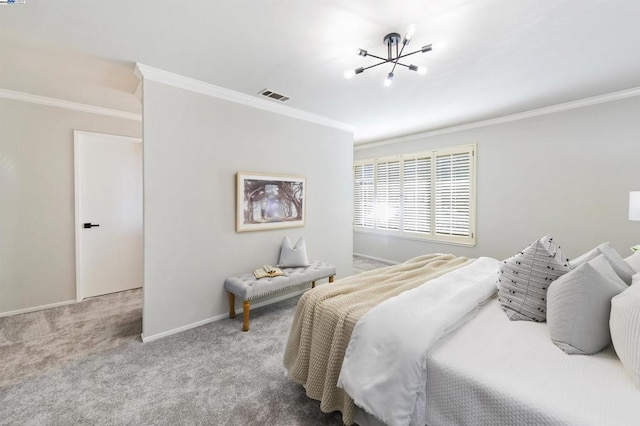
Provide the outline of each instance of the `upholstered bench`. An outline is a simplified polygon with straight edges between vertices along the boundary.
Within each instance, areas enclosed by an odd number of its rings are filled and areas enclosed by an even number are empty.
[[[328,277],[330,283],[334,281],[334,277],[336,272],[335,266],[321,261],[310,261],[309,266],[303,267],[281,268],[285,275],[271,278],[266,278],[256,279],[252,272],[230,277],[225,280],[225,288],[228,293],[229,301],[229,314],[230,318],[235,318],[235,296],[242,298],[244,319],[243,324],[243,331],[249,331],[249,321],[250,301],[300,284],[311,283],[311,288],[315,288],[315,282],[320,279]]]

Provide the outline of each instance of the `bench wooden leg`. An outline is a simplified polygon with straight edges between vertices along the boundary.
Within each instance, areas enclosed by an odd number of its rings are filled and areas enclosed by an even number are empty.
[[[235,306],[235,296],[233,293],[229,292],[228,291],[229,309],[229,316],[230,318],[234,318],[236,317]]]
[[[329,279],[329,283],[333,283],[334,281],[335,276],[330,276]]]
[[[315,281],[312,281],[311,286],[312,289],[315,288]]]
[[[250,301],[246,299],[243,303],[243,316],[244,314],[243,322],[243,326],[242,330],[245,331],[249,331],[249,319],[250,305]]]

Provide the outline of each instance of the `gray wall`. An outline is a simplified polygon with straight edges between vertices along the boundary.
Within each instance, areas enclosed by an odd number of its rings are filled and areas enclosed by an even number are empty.
[[[301,236],[305,236],[309,257],[335,263],[339,277],[351,274],[352,236],[352,196],[351,167],[353,159],[352,135],[346,132],[191,92],[148,80],[143,81],[145,264],[143,335],[149,338],[228,313],[227,297],[222,283],[227,276],[250,271],[263,264],[277,262],[281,240],[287,235],[294,240]],[[305,227],[239,233],[235,233],[235,176],[238,171],[299,175],[307,178],[307,223]]]
[[[547,232],[553,234],[569,258],[576,257],[601,242],[610,241],[624,257],[630,254],[629,247],[640,242],[640,222],[628,222],[628,192],[640,189],[640,97],[627,99],[496,125],[421,138],[401,143],[356,150],[354,157],[360,159],[473,143],[477,143],[477,244],[474,248],[377,236],[354,231],[354,252],[388,260],[401,261],[424,253],[445,252],[468,257],[489,256],[501,259],[510,256]]]
[[[8,312],[75,300],[74,180],[73,129],[137,137],[141,136],[142,124],[138,121],[132,121],[18,101],[0,99],[0,314]]]

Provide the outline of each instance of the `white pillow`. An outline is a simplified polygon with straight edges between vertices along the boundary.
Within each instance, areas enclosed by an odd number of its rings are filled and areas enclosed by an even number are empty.
[[[581,265],[587,263],[603,253],[597,247],[590,250],[578,257],[573,259],[569,262],[572,268],[576,268]]]
[[[616,273],[627,285],[631,285],[631,279],[634,272],[632,268],[628,265],[611,244],[610,242],[606,242],[589,251],[581,256],[571,261],[570,262],[571,267],[575,268],[583,264],[588,262],[601,254],[604,254]]]
[[[512,320],[524,320],[542,322],[546,320],[546,299],[548,286],[556,279],[571,269],[566,258],[550,234],[533,243],[521,252],[504,261],[500,265],[497,285],[499,300],[507,316]]]
[[[285,235],[281,248],[280,256],[278,264],[279,267],[301,267],[309,265],[304,237],[300,237],[293,248],[290,239]]]
[[[630,256],[624,259],[624,260],[631,268],[634,272],[636,274],[640,272],[640,250],[635,252]]]
[[[611,300],[610,330],[614,348],[623,365],[630,375],[637,388],[640,390],[640,285],[634,284]]]
[[[592,354],[601,350],[611,342],[609,327],[609,321],[612,297],[624,291],[627,287],[614,271],[604,255],[600,255],[594,259],[577,267],[577,268],[562,276],[551,284],[548,291],[547,314],[547,321],[550,335],[553,342],[567,354]]]

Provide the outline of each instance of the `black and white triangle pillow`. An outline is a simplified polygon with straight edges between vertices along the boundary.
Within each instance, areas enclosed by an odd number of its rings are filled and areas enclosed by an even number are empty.
[[[508,317],[512,320],[523,320],[541,322],[546,320],[547,289],[551,283],[562,275],[570,271],[571,267],[567,259],[550,234],[536,241],[519,253],[503,261],[500,265],[497,284],[499,301]]]

